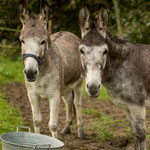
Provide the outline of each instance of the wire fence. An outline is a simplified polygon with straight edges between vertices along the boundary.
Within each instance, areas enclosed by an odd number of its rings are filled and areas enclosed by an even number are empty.
[[[8,28],[4,27],[0,27],[0,30],[2,30],[14,32],[21,32],[21,30],[17,29]]]
[[[20,33],[21,31],[21,29],[16,29],[4,27],[0,27],[0,30],[11,32],[16,32]],[[20,49],[20,47],[16,47],[11,45],[1,45],[0,43],[0,48],[14,49]],[[50,35],[52,32],[52,20],[49,20],[49,30],[48,28]]]
[[[20,47],[16,47],[11,45],[0,45],[0,49],[1,48],[14,49],[20,49]]]

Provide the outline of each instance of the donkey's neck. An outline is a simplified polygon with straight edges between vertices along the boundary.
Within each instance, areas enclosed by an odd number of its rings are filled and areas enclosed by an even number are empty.
[[[115,71],[117,71],[118,67],[126,60],[133,51],[134,44],[128,42],[117,38],[112,37],[108,32],[107,36],[107,40],[106,38],[107,42],[109,51],[108,53],[106,65],[104,71],[103,80],[103,84],[104,82],[108,82],[112,80],[113,80]]]
[[[51,56],[55,55],[52,53],[54,53],[53,46],[54,45],[49,45],[49,46],[46,51],[45,54],[44,62],[41,67],[40,70],[41,73],[43,74],[49,72],[51,72],[53,68],[53,65],[51,64],[53,64]]]
[[[50,70],[47,68],[51,68],[48,66],[51,65],[51,58],[50,58],[48,53],[50,52],[48,51],[46,51],[44,58],[44,62],[43,63],[40,67],[40,74],[44,74],[48,71]]]
[[[49,73],[54,71],[55,70],[59,70],[60,66],[60,55],[58,49],[54,43],[50,43],[52,44],[50,45],[48,50],[46,51],[44,64],[43,64],[41,72],[42,70],[44,74],[46,71],[46,73],[49,72]]]
[[[107,42],[109,50],[109,57],[115,59],[122,59],[126,58],[129,54],[130,52],[131,54],[132,46],[135,45],[124,40],[122,40],[116,37],[112,37],[108,32],[107,34]]]

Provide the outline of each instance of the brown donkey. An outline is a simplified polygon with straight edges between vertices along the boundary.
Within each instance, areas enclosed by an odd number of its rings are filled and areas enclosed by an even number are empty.
[[[106,9],[102,4],[100,7],[98,14],[98,18],[96,23],[92,22],[90,18],[90,12],[87,6],[82,8],[79,13],[79,24],[81,29],[82,35],[82,39],[79,47],[82,65],[86,83],[85,87],[87,92],[89,96],[96,97],[99,95],[101,87],[101,83],[104,85],[108,93],[111,97],[113,102],[119,106],[123,107],[129,120],[133,137],[134,138],[135,150],[146,150],[146,146],[145,142],[146,138],[145,117],[146,113],[146,106],[150,108],[150,46],[142,44],[135,44],[112,37],[107,31],[108,17],[108,13]]]
[[[26,4],[24,0],[21,0],[19,7],[19,17],[23,25],[20,37],[22,48],[22,53],[24,65],[25,84],[27,89],[28,97],[31,105],[33,116],[34,129],[36,133],[40,133],[40,129],[42,118],[40,107],[40,97],[44,98],[48,98],[50,105],[50,115],[49,128],[51,132],[53,137],[57,137],[57,129],[58,119],[59,105],[61,96],[65,102],[66,106],[66,123],[65,127],[61,133],[65,134],[70,132],[70,126],[74,117],[73,114],[74,109],[74,105],[77,118],[78,130],[78,137],[83,138],[83,126],[81,114],[81,99],[82,87],[81,66],[78,48],[80,41],[78,37],[71,33],[67,32],[60,32],[53,34],[50,38],[47,30],[48,16],[49,7],[46,1],[42,0],[40,14],[38,15],[32,14],[30,17]]]

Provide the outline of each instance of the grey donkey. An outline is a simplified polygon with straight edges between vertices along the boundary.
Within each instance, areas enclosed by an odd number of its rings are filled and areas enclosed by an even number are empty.
[[[62,132],[63,134],[70,133],[70,126],[74,118],[74,111],[75,109],[77,119],[78,129],[78,137],[81,138],[83,137],[83,125],[81,113],[81,100],[82,86],[83,78],[81,74],[81,65],[78,48],[80,41],[78,37],[73,34],[69,32],[60,32],[53,34],[50,37],[47,29],[48,19],[49,6],[46,1],[42,0],[41,4],[40,13],[39,15],[33,14],[29,16],[29,11],[26,4],[24,0],[22,0],[19,5],[19,17],[23,25],[22,32],[21,30],[20,38],[22,50],[22,54],[24,66],[25,83],[29,100],[31,105],[33,116],[33,121],[35,133],[40,133],[40,129],[42,120],[42,117],[40,109],[40,98],[48,98],[49,102],[50,111],[50,115],[49,128],[51,132],[53,137],[57,137],[58,120],[59,106],[61,97],[64,101],[66,106],[66,124]]]
[[[93,97],[97,97],[99,95],[101,88],[101,84],[103,84],[111,98],[114,103],[124,108],[125,112],[130,124],[131,130],[134,140],[135,150],[146,150],[146,146],[145,142],[146,138],[146,130],[145,123],[146,107],[150,107],[150,46],[143,44],[136,44],[128,42],[112,36],[107,32],[108,18],[108,13],[106,8],[101,4],[98,13],[98,17],[96,22],[91,21],[90,12],[88,7],[86,6],[81,9],[79,13],[79,23],[82,35],[82,39],[79,48],[84,77],[86,82],[85,87],[87,92],[89,96]]]

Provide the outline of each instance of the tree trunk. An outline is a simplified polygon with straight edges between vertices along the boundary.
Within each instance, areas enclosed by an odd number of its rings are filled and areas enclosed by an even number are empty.
[[[120,11],[119,7],[118,0],[113,0],[113,2],[115,13],[116,23],[117,21],[117,26],[118,36],[120,37],[124,36],[122,34],[122,30],[120,20]]]

